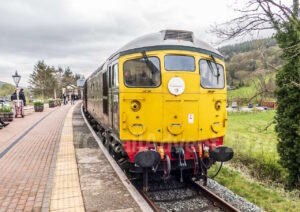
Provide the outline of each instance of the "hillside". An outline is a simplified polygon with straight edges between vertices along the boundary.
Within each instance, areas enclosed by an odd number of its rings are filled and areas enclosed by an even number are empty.
[[[227,84],[233,84],[242,82],[247,84],[252,78],[258,75],[264,74],[271,73],[275,71],[272,67],[279,68],[282,64],[280,57],[281,52],[274,39],[268,38],[269,39],[255,40],[246,42],[238,44],[221,47],[219,50],[225,57],[227,72]]]
[[[275,72],[282,64],[282,60],[280,59],[281,51],[275,40],[271,38],[249,41],[243,43],[221,47],[219,50],[224,56],[226,62],[227,84],[233,86],[238,89],[227,92],[230,101],[237,98],[251,98],[263,90],[267,94],[262,97],[274,99],[275,81]],[[256,103],[260,101],[261,95],[255,98]]]
[[[14,91],[15,90],[15,86],[11,85],[11,84],[0,81],[0,98],[5,97],[10,97],[10,96]]]

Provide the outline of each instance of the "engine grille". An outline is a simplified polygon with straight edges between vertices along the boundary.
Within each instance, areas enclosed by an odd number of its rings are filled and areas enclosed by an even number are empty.
[[[165,31],[164,40],[172,39],[173,40],[182,40],[192,42],[194,41],[193,36],[193,32],[188,31],[176,30],[167,30]]]

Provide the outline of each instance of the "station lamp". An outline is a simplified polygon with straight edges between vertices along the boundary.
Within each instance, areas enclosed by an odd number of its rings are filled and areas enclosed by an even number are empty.
[[[14,75],[12,75],[14,81],[16,85],[17,88],[20,81],[21,77],[18,73],[17,70]]]

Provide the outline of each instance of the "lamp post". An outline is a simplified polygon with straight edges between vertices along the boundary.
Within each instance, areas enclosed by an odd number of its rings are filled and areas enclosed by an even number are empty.
[[[19,88],[18,90],[18,85],[20,81],[21,77],[18,73],[17,70],[13,76],[12,74],[12,77],[16,85],[16,90],[17,102],[18,112],[19,110],[19,106],[20,108],[19,101],[19,90],[18,92]]]

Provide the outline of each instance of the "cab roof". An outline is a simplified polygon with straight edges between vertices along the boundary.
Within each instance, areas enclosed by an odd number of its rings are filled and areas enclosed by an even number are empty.
[[[163,50],[182,50],[193,51],[207,54],[212,55],[220,59],[224,59],[223,55],[217,50],[207,43],[194,37],[194,33],[190,31],[178,30],[162,30],[162,31],[145,35],[137,38],[127,44],[121,48],[110,57],[111,58],[119,54],[120,56],[144,51]]]

